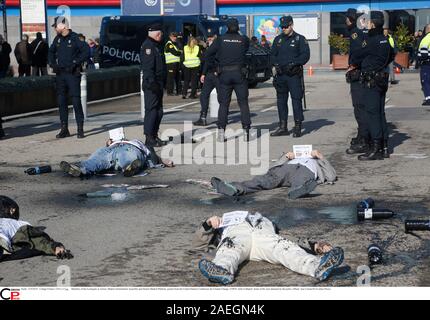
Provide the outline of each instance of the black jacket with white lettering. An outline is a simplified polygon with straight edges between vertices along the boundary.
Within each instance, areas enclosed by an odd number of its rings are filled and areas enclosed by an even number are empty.
[[[212,56],[216,56],[217,63],[220,67],[233,66],[240,66],[242,67],[246,65],[246,54],[249,48],[249,38],[238,33],[231,33],[227,32],[227,33],[217,38],[211,46],[210,46],[205,53],[205,57],[208,59]]]

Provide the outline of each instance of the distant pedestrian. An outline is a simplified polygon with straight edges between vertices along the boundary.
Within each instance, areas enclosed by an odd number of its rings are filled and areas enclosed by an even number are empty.
[[[261,38],[260,45],[265,49],[270,50],[271,48],[271,44],[267,39],[265,35],[262,35]]]
[[[28,39],[29,41],[28,35],[23,34],[25,35],[22,36],[22,41],[18,42],[16,46],[14,52],[17,61],[19,65],[18,71],[19,73],[19,77],[27,76],[31,76],[32,54],[31,48]]]
[[[38,32],[34,41],[30,44],[32,55],[32,76],[44,76],[48,74],[47,70],[48,58],[48,53],[49,47],[42,37],[42,33]]]
[[[10,62],[10,54],[12,50],[10,45],[6,41],[0,33],[0,79],[5,78],[7,75],[9,70]]]
[[[96,41],[92,39],[88,39],[87,43],[89,47],[89,54],[90,52],[89,58],[87,64],[87,69],[98,69],[99,67],[100,58],[99,51],[99,47]]]

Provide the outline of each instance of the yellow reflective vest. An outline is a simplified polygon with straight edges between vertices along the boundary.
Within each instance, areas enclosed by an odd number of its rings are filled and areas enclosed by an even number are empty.
[[[419,57],[421,61],[430,61],[430,33],[424,37],[420,43],[418,53],[418,57]]]
[[[200,66],[201,64],[200,58],[198,56],[200,51],[200,47],[199,46],[195,46],[193,50],[188,45],[184,47],[184,61],[183,63],[185,67],[190,68],[195,68]]]
[[[165,49],[165,53],[164,51],[166,62],[166,64],[180,63],[180,56],[176,56],[171,53],[166,51],[166,48],[173,46],[173,48],[177,51],[179,51],[179,49],[174,45],[172,41],[168,41],[166,44]]]
[[[388,40],[390,45],[394,50],[395,46],[395,43],[394,38],[390,35],[388,35]]]

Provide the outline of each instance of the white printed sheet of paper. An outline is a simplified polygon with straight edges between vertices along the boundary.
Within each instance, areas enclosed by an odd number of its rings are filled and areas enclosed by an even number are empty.
[[[296,159],[301,159],[312,158],[313,145],[294,145],[293,147],[293,151]]]
[[[109,131],[109,133],[110,139],[114,142],[121,141],[125,139],[124,128],[121,127],[121,128],[114,129]]]
[[[228,227],[231,226],[239,224],[245,221],[245,220],[249,214],[249,212],[247,211],[235,211],[233,212],[225,213],[223,216],[222,221],[222,225],[221,223],[220,228]]]

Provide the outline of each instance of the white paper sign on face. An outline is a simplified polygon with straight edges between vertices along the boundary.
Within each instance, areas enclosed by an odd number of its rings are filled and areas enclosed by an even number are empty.
[[[247,211],[235,211],[233,212],[225,213],[223,216],[222,221],[222,225],[221,223],[220,228],[228,227],[231,226],[239,224],[245,221],[245,220],[249,214],[249,212]]]
[[[109,133],[110,139],[114,142],[121,141],[125,139],[124,128],[121,127],[121,128],[114,129],[109,131]]]
[[[293,151],[296,159],[299,159],[312,158],[312,153],[313,149],[312,145],[294,145],[293,147]]]

